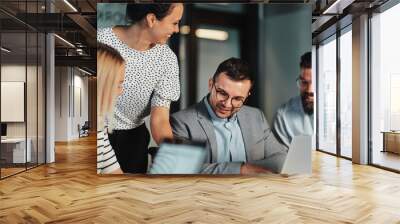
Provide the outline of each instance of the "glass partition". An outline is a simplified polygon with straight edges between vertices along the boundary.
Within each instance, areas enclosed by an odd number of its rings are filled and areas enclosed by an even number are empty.
[[[27,57],[26,44],[26,34],[23,30],[22,32],[3,32],[1,35],[1,45],[3,50],[1,52],[1,100],[1,122],[4,128],[3,129],[1,144],[1,170],[2,178],[26,170],[26,161],[30,162],[31,151],[26,149],[27,145],[26,136],[27,131],[26,120],[26,86],[27,68],[26,61]]]
[[[372,48],[371,63],[372,68],[371,77],[371,109],[370,113],[371,119],[371,131],[372,143],[371,160],[372,164],[400,171],[400,105],[399,101],[400,91],[400,66],[398,53],[400,52],[400,31],[397,27],[400,20],[400,3],[393,7],[379,14],[375,14],[371,19]]]
[[[37,161],[39,165],[45,163],[46,153],[45,148],[46,150],[45,139],[45,123],[46,125],[45,116],[45,111],[46,87],[45,81],[46,81],[45,77],[46,54],[45,47],[46,43],[45,34],[41,33],[38,33],[38,61],[37,68],[38,72],[37,81],[37,99],[38,103],[37,116],[38,114],[37,121],[37,127],[38,131],[37,140]]]
[[[37,151],[38,147],[37,140],[37,126],[38,118],[37,120],[38,113],[37,109],[38,101],[37,103],[38,94],[38,90],[37,86],[38,82],[38,65],[37,67],[38,59],[38,52],[37,45],[38,37],[37,33],[33,32],[27,32],[27,50],[28,54],[27,69],[27,92],[26,96],[27,126],[27,151],[30,151],[29,156],[27,163],[27,167],[29,168],[37,165]]]
[[[336,70],[336,36],[334,35],[319,46],[318,51],[318,97],[317,101],[318,107],[318,118],[319,116],[318,125],[318,149],[327,152],[336,154],[336,127],[337,129],[336,120],[336,79],[337,75]]]
[[[1,51],[0,64],[1,70],[0,83],[1,97],[0,101],[1,119],[0,169],[0,178],[4,178],[11,175],[21,172],[45,162],[45,61],[46,57],[45,46],[46,42],[45,35],[28,24],[22,22],[29,13],[44,13],[44,1],[2,1],[0,7],[8,12],[0,11],[0,41]]]
[[[352,34],[351,25],[344,30],[339,39],[340,41],[340,101],[340,154],[345,157],[352,158]]]

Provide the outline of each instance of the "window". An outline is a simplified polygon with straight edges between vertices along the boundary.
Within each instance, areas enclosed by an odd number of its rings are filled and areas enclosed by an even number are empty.
[[[400,93],[400,65],[399,61],[400,43],[400,31],[397,24],[400,20],[400,3],[391,8],[379,14],[375,14],[371,19],[371,89],[370,110],[372,148],[371,159],[373,164],[397,170],[400,170],[400,132],[395,132],[400,130],[400,103],[399,99]]]
[[[352,158],[352,37],[351,26],[350,26],[343,31],[339,39],[340,41],[340,155],[345,157]]]
[[[336,153],[336,91],[336,76],[337,78],[336,69],[336,36],[334,35],[319,46],[318,51],[318,90],[318,97],[317,101],[318,111],[318,149],[331,153]]]

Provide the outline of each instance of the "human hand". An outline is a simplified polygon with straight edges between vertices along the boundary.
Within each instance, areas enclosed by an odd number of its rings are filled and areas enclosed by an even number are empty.
[[[123,173],[122,169],[119,168],[111,172],[109,173],[111,174],[124,174],[124,171]]]
[[[240,173],[241,174],[263,174],[272,173],[271,171],[264,168],[260,166],[248,164],[244,164],[241,166]]]

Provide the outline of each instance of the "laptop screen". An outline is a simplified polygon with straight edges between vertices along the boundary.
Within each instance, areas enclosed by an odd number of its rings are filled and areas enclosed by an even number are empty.
[[[166,141],[161,144],[156,154],[150,169],[149,174],[197,174],[201,172],[201,168],[205,161],[207,153],[206,152],[205,143],[181,140],[176,140],[172,141]]]
[[[286,174],[290,175],[295,174],[312,174],[312,153],[311,155],[312,147],[312,136],[295,136],[290,144],[288,153],[281,171],[282,174]]]

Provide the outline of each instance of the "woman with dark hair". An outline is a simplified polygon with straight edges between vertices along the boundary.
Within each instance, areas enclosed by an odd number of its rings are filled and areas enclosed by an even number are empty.
[[[180,94],[179,69],[176,55],[172,51],[166,44],[171,35],[179,31],[178,25],[183,13],[183,4],[179,3],[171,4],[127,4],[126,15],[130,25],[126,26],[118,26],[98,30],[97,37],[98,41],[109,45],[117,50],[126,62],[125,79],[123,85],[124,91],[122,95],[118,97],[115,107],[114,114],[115,129],[110,136],[110,143],[114,149],[122,170],[128,173],[145,173],[147,169],[148,147],[150,136],[143,119],[150,114],[150,126],[154,140],[159,144],[164,139],[173,137],[169,119],[169,108],[171,101],[177,101]]]

